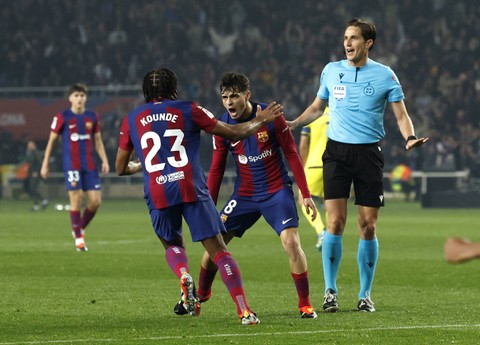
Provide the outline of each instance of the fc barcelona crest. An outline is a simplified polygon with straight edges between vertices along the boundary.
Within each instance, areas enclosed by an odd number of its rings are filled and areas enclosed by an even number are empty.
[[[262,131],[257,133],[257,137],[258,141],[262,142],[266,142],[269,138],[268,133],[268,131]]]
[[[86,121],[85,126],[87,130],[91,130],[93,126],[92,122],[90,121]]]

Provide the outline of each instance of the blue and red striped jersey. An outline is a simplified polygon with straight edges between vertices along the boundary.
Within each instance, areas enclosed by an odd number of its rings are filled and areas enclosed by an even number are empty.
[[[210,198],[207,188],[205,176],[199,160],[201,128],[209,133],[218,122],[209,111],[198,106],[193,102],[187,101],[163,100],[158,102],[152,102],[139,106],[127,115],[123,121],[120,132],[119,148],[126,151],[135,151],[142,163],[144,182],[144,195],[149,209],[161,209],[181,203],[200,201]]]
[[[62,140],[62,145],[63,167],[64,171],[79,170],[81,171],[96,170],[96,166],[94,158],[94,134],[100,131],[100,121],[97,113],[87,110],[80,114],[73,113],[70,108],[54,116],[51,126],[51,130],[61,136]]]
[[[235,192],[240,195],[251,197],[257,200],[261,200],[278,191],[286,185],[291,185],[292,183],[282,157],[282,151],[289,164],[295,179],[304,197],[310,197],[310,193],[307,185],[302,163],[297,151],[293,136],[283,116],[275,118],[275,121],[264,125],[252,135],[240,141],[233,141],[213,135],[213,157],[208,178],[208,187],[214,201],[217,202],[221,182],[224,174],[228,152],[232,154],[236,168]],[[232,119],[227,111],[218,120],[233,125],[240,122]],[[254,111],[251,117],[242,121],[249,121],[256,116],[257,103],[252,102]],[[265,109],[267,105],[260,102],[261,109]]]

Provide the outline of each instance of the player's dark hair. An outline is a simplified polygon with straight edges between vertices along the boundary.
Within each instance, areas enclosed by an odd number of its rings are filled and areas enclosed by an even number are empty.
[[[220,92],[227,90],[237,92],[245,92],[250,90],[250,82],[248,78],[243,74],[238,73],[234,72],[225,72],[222,76],[220,84]]]
[[[69,96],[75,92],[82,92],[86,94],[87,94],[88,90],[87,86],[85,84],[81,83],[75,83],[69,88],[68,92],[68,96]]]
[[[376,28],[374,24],[368,21],[356,18],[354,18],[347,23],[346,28],[350,26],[354,26],[359,28],[363,37],[366,41],[370,39],[374,42],[375,42],[376,36]],[[369,49],[370,51],[373,47],[373,43],[372,45]]]
[[[161,68],[155,69],[145,74],[143,81],[143,87],[142,85],[145,101],[150,102],[157,99],[169,99],[173,100],[177,99],[178,95],[177,86],[178,88],[178,82],[176,74],[171,70],[167,68],[163,67]]]

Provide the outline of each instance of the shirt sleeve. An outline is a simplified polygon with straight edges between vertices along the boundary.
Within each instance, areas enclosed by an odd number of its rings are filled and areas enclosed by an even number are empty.
[[[59,113],[55,115],[53,119],[50,128],[52,129],[50,130],[56,133],[56,134],[60,134],[62,131],[64,123],[64,119],[61,113]]]
[[[216,125],[218,121],[210,111],[204,108],[197,105],[193,102],[192,103],[192,117],[195,123],[201,128],[207,132],[210,133],[211,131]]]
[[[98,113],[95,113],[96,124],[93,132],[96,133],[100,132],[101,128],[100,123],[100,118]]]
[[[311,195],[308,187],[304,170],[302,162],[298,153],[292,133],[284,118],[285,117],[279,117],[274,121],[275,134],[279,141],[281,148],[293,174],[295,180],[304,198],[308,198],[312,196]]]
[[[218,197],[220,188],[224,174],[228,155],[228,149],[223,138],[214,135],[212,136],[213,144],[213,154],[212,161],[209,172],[208,177],[207,184],[209,192],[215,204],[217,204]]]
[[[123,150],[126,151],[132,151],[134,147],[130,137],[130,131],[128,121],[128,116],[125,116],[124,120],[122,122],[120,130],[118,147]]]
[[[317,93],[317,97],[321,99],[325,100],[329,98],[329,91],[327,87],[326,81],[327,75],[331,65],[331,63],[328,63],[323,70],[320,77],[320,82],[319,89]]]
[[[389,82],[388,89],[389,87],[388,98],[388,102],[398,102],[404,99],[405,99],[404,92],[399,80],[395,73],[389,67],[388,70],[389,73],[388,78]]]

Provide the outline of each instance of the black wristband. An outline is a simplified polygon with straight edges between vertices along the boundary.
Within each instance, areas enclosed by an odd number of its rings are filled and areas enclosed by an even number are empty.
[[[412,135],[408,137],[406,141],[408,144],[408,141],[413,140],[419,139],[416,137],[418,136]]]

